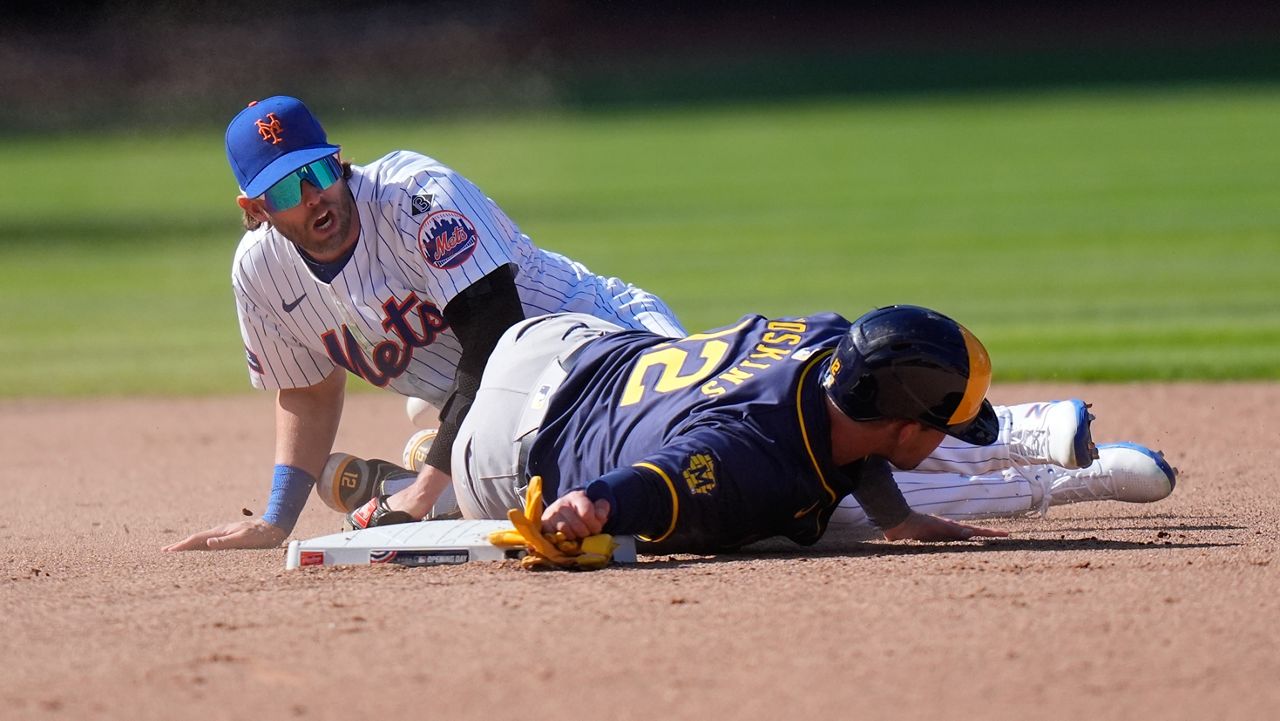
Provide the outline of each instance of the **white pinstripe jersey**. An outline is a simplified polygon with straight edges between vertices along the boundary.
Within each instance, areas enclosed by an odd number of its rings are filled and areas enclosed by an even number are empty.
[[[398,150],[365,166],[354,166],[349,184],[360,220],[360,237],[353,255],[330,284],[316,279],[292,243],[268,225],[244,234],[233,260],[232,280],[252,385],[262,389],[298,388],[317,384],[339,364],[373,384],[441,406],[454,378],[462,348],[443,318],[443,309],[462,289],[505,264],[515,264],[517,288],[527,316],[564,311],[585,312],[626,327],[679,336],[686,333],[661,299],[618,279],[595,276],[584,266],[558,254],[538,249],[500,209],[465,178],[429,157]]]

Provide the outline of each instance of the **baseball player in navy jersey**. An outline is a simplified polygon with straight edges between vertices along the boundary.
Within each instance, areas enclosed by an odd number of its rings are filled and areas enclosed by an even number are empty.
[[[568,258],[538,248],[499,207],[463,176],[433,159],[401,150],[359,167],[345,162],[307,106],[295,98],[279,96],[250,104],[231,121],[226,132],[227,157],[243,194],[238,198],[247,230],[234,256],[232,280],[251,383],[256,387],[276,390],[276,463],[269,507],[261,519],[231,523],[192,535],[168,549],[275,547],[288,535],[331,451],[341,414],[347,372],[376,386],[421,399],[440,409],[439,434],[415,483],[390,497],[373,498],[365,518],[373,521],[396,514],[421,519],[437,502],[450,507],[449,450],[459,422],[466,414],[491,348],[504,330],[527,316],[569,311],[583,312],[629,328],[676,336],[685,332],[660,299],[618,279],[598,276]]]
[[[1003,429],[999,412],[985,400],[992,369],[983,345],[962,326],[936,312],[911,305],[874,310],[852,323],[835,314],[785,318],[746,317],[734,326],[677,339],[621,329],[587,316],[569,314],[526,320],[508,331],[495,348],[471,412],[462,425],[454,449],[455,489],[466,517],[503,518],[507,509],[520,507],[530,477],[541,476],[547,503],[542,529],[579,539],[599,532],[637,534],[651,551],[715,552],[776,535],[811,545],[831,526],[866,522],[890,539],[947,540],[1007,534],[916,511],[900,489],[903,479],[932,479],[955,500],[961,487],[982,485],[949,472],[905,473],[925,462],[943,440],[1005,460],[986,466],[1015,466],[1014,456],[1035,454]],[[1155,501],[1172,491],[1173,473],[1159,456],[1127,445],[1076,471],[1040,462],[1041,492],[1064,502],[1087,500]],[[998,498],[987,515],[1017,515],[1031,509]],[[971,493],[969,511],[981,508],[984,492]],[[1050,475],[1070,480],[1064,484],[1048,481]]]

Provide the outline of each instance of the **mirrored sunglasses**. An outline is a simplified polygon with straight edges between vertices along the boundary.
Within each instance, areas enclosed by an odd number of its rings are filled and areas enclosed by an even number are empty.
[[[289,209],[298,205],[302,199],[301,182],[305,180],[321,191],[330,187],[342,174],[342,167],[335,156],[327,156],[295,170],[270,187],[262,196],[266,209],[270,212],[277,212]]]

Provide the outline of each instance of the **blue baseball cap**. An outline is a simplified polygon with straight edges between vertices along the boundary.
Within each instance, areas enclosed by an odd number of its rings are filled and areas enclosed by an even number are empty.
[[[286,96],[274,96],[261,101],[253,101],[233,118],[226,130],[226,150],[229,163],[243,192],[250,198],[258,197],[290,173],[307,164],[338,152],[341,148],[328,143],[325,131],[301,100]]]

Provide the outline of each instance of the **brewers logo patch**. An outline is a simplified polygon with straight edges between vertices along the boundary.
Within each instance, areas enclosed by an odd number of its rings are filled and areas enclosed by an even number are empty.
[[[428,214],[420,227],[418,237],[419,247],[424,257],[432,266],[442,269],[449,269],[459,266],[469,258],[479,242],[479,236],[473,223],[462,214],[449,210],[442,210]]]
[[[683,472],[683,477],[693,494],[706,494],[714,490],[716,486],[716,480],[715,463],[713,457],[707,453],[700,453],[690,456],[688,465]]]

